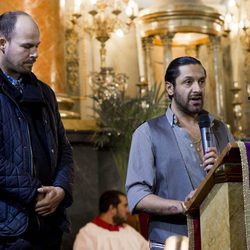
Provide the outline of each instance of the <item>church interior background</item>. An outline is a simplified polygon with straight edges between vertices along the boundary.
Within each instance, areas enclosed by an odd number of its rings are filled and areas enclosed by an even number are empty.
[[[205,108],[227,123],[236,139],[247,140],[250,136],[250,99],[250,73],[250,0],[156,0],[10,0],[0,1],[1,13],[10,10],[24,10],[33,16],[39,25],[41,32],[41,44],[39,50],[39,58],[33,70],[40,79],[47,83],[55,90],[59,104],[61,115],[74,151],[75,165],[75,173],[74,204],[69,210],[72,223],[72,233],[65,236],[63,249],[71,249],[73,240],[79,228],[94,217],[98,213],[97,204],[99,195],[107,189],[116,188],[123,189],[124,176],[126,168],[121,170],[117,164],[122,164],[118,157],[113,156],[120,150],[114,150],[111,136],[114,130],[121,146],[125,137],[129,140],[134,126],[128,131],[117,131],[117,127],[109,127],[116,118],[118,128],[123,123],[135,124],[124,110],[120,112],[117,101],[140,103],[140,110],[144,115],[136,117],[137,121],[145,118],[145,113],[149,116],[162,109],[153,105],[163,99],[166,106],[167,97],[164,93],[164,72],[169,62],[174,58],[185,55],[197,57],[206,68],[208,77],[206,89]],[[101,134],[106,133],[96,145],[96,130]],[[103,102],[112,106],[118,105],[117,109],[104,109]],[[142,99],[150,93],[154,97]],[[109,125],[104,123],[108,120],[113,120]]]

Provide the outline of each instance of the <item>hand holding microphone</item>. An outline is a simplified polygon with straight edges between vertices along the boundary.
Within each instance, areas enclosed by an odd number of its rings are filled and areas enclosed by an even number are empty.
[[[213,136],[211,128],[211,124],[210,119],[207,113],[204,113],[199,116],[199,124],[201,135],[202,144],[203,152],[203,164],[204,168],[207,172],[211,169],[215,162],[218,156],[217,151],[213,138]]]

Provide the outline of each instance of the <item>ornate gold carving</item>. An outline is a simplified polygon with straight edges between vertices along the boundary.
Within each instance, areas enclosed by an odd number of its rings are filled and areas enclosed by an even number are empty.
[[[137,14],[137,5],[132,1],[127,2],[123,0],[115,1],[115,2],[104,0],[96,0],[95,4],[91,5],[91,9],[87,12],[91,17],[91,21],[89,24],[85,24],[84,30],[88,33],[98,41],[100,42],[100,64],[101,68],[106,68],[106,43],[110,38],[112,33],[113,33],[119,29],[124,32],[130,28]],[[125,11],[125,15],[123,15],[122,15],[125,9],[130,11]],[[124,16],[126,17],[124,20]]]
[[[235,81],[231,90],[233,94],[233,99],[232,103],[234,116],[234,133],[233,133],[235,138],[240,139],[244,137],[242,121],[242,103],[240,93],[242,89],[240,87],[238,82],[236,81]]]
[[[221,34],[224,22],[222,16],[214,9],[205,5],[201,5],[188,3],[186,4],[176,4],[168,5],[170,4],[150,8],[146,9],[141,12],[140,16],[142,31],[142,36],[149,36],[162,33],[165,34],[169,32],[177,33],[178,32],[192,32],[208,34],[217,35]]]
[[[250,27],[243,27],[241,32],[240,39],[241,43],[243,47],[246,51],[250,52]]]
[[[76,26],[76,20],[72,18],[71,23],[72,21],[71,27],[67,27],[65,34],[66,38],[65,44],[65,48],[66,56],[65,54],[66,68],[66,72],[68,93],[72,94],[73,95],[78,95],[79,87],[79,64],[78,47],[79,37],[78,33],[75,28]]]
[[[239,146],[241,158],[242,172],[243,191],[244,207],[245,223],[246,231],[247,249],[249,249],[250,247],[250,194],[249,183],[250,185],[249,176],[249,163],[247,158],[247,154],[246,147],[244,143],[239,141],[238,143],[237,141],[238,146]]]
[[[74,105],[74,101],[70,96],[79,96],[80,89],[79,68],[79,60],[78,51],[79,35],[76,28],[77,26],[77,20],[81,16],[77,14],[73,14],[66,24],[65,35],[65,53],[66,75],[66,83],[67,81],[66,90],[69,96],[65,95],[57,95],[57,98],[62,118],[69,119],[80,119],[80,115],[77,110],[77,112],[71,111]]]

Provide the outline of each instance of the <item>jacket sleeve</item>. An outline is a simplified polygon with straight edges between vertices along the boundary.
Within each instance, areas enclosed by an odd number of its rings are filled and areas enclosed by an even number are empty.
[[[72,148],[68,140],[60,115],[58,108],[58,104],[54,93],[51,89],[50,91],[51,101],[56,129],[54,130],[57,132],[58,144],[58,158],[57,162],[55,178],[54,179],[53,186],[58,186],[63,188],[66,194],[62,205],[66,207],[70,206],[71,205],[73,201],[72,192],[74,175],[73,160],[73,155]]]
[[[59,147],[58,156],[59,154],[58,162],[57,171],[55,179],[53,185],[62,187],[65,191],[66,195],[64,201],[65,208],[71,205],[73,201],[72,192],[74,175],[73,162],[73,155],[71,146],[66,136],[66,134],[62,123],[60,119],[58,122],[59,129],[58,130],[58,139]]]

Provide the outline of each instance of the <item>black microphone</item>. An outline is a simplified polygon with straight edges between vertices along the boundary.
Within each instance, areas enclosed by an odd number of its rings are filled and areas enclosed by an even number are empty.
[[[205,154],[208,148],[213,146],[213,141],[211,129],[210,124],[210,119],[208,114],[206,113],[204,113],[199,115],[199,125],[201,134],[202,146],[203,150],[203,154]]]

